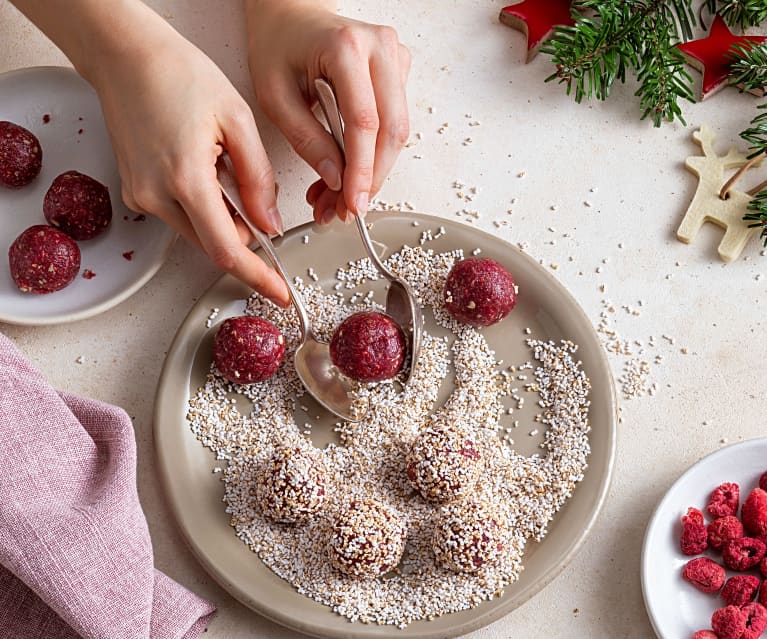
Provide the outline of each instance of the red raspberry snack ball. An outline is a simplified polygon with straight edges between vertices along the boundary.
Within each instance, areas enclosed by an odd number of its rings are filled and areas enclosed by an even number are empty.
[[[214,339],[214,361],[220,373],[231,382],[239,384],[248,384],[262,381],[272,376],[283,361],[286,346],[284,337],[278,328],[266,319],[253,316],[243,316],[226,319],[219,328]]]
[[[744,606],[752,601],[760,585],[760,579],[753,575],[736,575],[727,579],[721,592],[721,596],[727,605]]]
[[[765,472],[760,476],[758,484],[759,488],[765,491],[767,491],[767,472]]]
[[[703,514],[700,510],[690,507],[686,515],[682,517],[682,531],[680,541],[681,550],[686,555],[694,555],[702,553],[707,547],[708,543],[708,535],[704,520]]]
[[[437,562],[452,571],[459,572],[474,573],[487,566],[497,563],[507,550],[511,541],[511,530],[507,520],[498,508],[483,500],[474,500],[470,499],[452,503],[444,507],[432,535],[432,546]]]
[[[58,230],[46,225],[35,225],[25,230],[14,240],[9,249],[9,257],[10,273],[19,291],[41,294],[51,293],[62,289],[71,283],[79,271],[81,260],[80,248],[70,237]]]
[[[406,538],[406,526],[400,515],[390,507],[377,500],[370,499],[362,501],[353,501],[335,520],[329,541],[328,552],[330,563],[337,569],[347,575],[364,578],[374,578],[384,575],[398,565],[404,550]]]
[[[279,447],[259,470],[256,476],[255,487],[256,500],[265,516],[273,521],[284,523],[297,523],[307,519],[321,508],[324,502],[327,482],[326,475],[314,456],[308,451],[298,447]]]
[[[489,258],[468,258],[454,264],[445,282],[444,295],[445,307],[454,318],[466,324],[477,327],[493,325],[503,319],[515,306],[517,299],[516,287],[512,276],[501,264]]]
[[[40,173],[42,162],[42,150],[39,142],[35,135],[28,130],[16,124],[6,121],[0,121],[0,185],[10,188],[20,188],[30,183]]]
[[[68,171],[55,178],[44,197],[43,210],[46,220],[52,225],[59,228],[76,240],[89,240],[101,234],[110,224],[112,217],[112,208],[108,190],[105,186],[89,176],[75,171]]]
[[[757,639],[762,636],[765,629],[767,629],[767,609],[761,603],[748,603],[740,609],[746,613],[747,617],[746,628],[740,639]]]
[[[337,328],[330,342],[330,354],[332,362],[349,378],[362,382],[377,382],[394,377],[402,369],[405,353],[405,337],[399,326],[388,316],[382,313],[366,311],[353,314],[345,319]]]
[[[482,458],[475,439],[470,432],[452,425],[444,425],[425,429],[416,439],[406,456],[406,474],[411,484],[426,500],[439,503],[452,501],[470,492],[475,488],[482,466]]]
[[[729,606],[716,610],[713,614],[711,620],[711,624],[714,631],[719,639],[740,639],[747,628],[748,613],[735,606]]]
[[[728,515],[736,515],[738,510],[739,502],[739,485],[736,483],[724,483],[719,486],[711,493],[706,510],[709,514],[716,518]]]
[[[710,523],[707,528],[708,538],[708,544],[712,549],[720,550],[727,541],[743,537],[744,532],[743,525],[737,517],[730,515],[719,518]]]
[[[718,639],[718,635],[710,630],[699,630],[693,634],[691,639]]]
[[[755,566],[764,558],[766,549],[764,542],[756,538],[742,537],[727,541],[722,548],[722,559],[726,567],[738,571],[744,571]]]
[[[760,488],[754,488],[744,502],[741,512],[741,517],[745,530],[754,536],[762,538],[767,538],[767,491]]]
[[[717,592],[722,586],[725,580],[726,573],[724,568],[712,560],[706,557],[700,557],[691,560],[684,566],[682,576],[686,580],[699,590],[706,593],[710,593]]]

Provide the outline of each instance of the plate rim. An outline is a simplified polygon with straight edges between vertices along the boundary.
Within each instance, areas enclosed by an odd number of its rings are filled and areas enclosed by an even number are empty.
[[[9,313],[0,308],[0,322],[21,326],[46,326],[70,323],[98,315],[118,305],[130,297],[143,287],[147,282],[153,278],[166,261],[178,237],[178,233],[170,232],[164,251],[153,260],[147,263],[148,267],[139,278],[116,294],[101,302],[73,312],[62,312],[42,317],[33,317]],[[38,65],[13,69],[0,73],[0,85],[10,77],[51,73],[69,77],[90,86],[85,79],[80,76],[73,67],[60,65]]]
[[[588,326],[598,348],[594,354],[607,374],[609,382],[606,389],[610,418],[607,431],[609,439],[605,478],[597,494],[594,507],[585,526],[572,539],[566,552],[555,565],[548,569],[521,599],[513,600],[482,612],[472,619],[452,628],[449,634],[439,630],[423,632],[418,636],[422,639],[445,639],[462,635],[484,627],[507,615],[531,599],[558,577],[581,549],[602,513],[614,475],[617,440],[618,404],[614,376],[607,354],[593,324],[581,306],[563,283],[541,266],[537,260],[513,244],[487,231],[439,216],[411,211],[369,211],[368,219],[383,217],[389,214],[398,214],[416,219],[420,222],[471,230],[472,232],[500,242],[526,260],[567,298],[583,323]],[[168,451],[158,444],[164,437],[161,429],[163,406],[159,399],[170,376],[170,362],[178,353],[182,331],[189,316],[203,297],[223,280],[235,278],[225,273],[203,292],[196,300],[180,323],[168,349],[156,390],[153,415],[153,429],[155,458],[158,463],[158,472],[167,504],[187,546],[203,568],[229,595],[254,612],[284,627],[321,639],[336,638],[353,639],[358,637],[366,639],[373,634],[356,632],[356,627],[369,627],[349,622],[349,631],[342,634],[322,632],[322,628],[315,624],[281,614],[266,606],[260,606],[231,585],[196,543],[181,512],[177,501],[172,498],[172,485],[171,472],[167,459]],[[302,234],[315,223],[311,220],[287,230],[286,235]],[[375,636],[396,636],[392,632]],[[402,632],[394,626],[393,631]]]
[[[640,576],[642,596],[647,614],[656,635],[659,639],[666,639],[666,636],[660,628],[660,624],[650,603],[649,593],[649,586],[647,582],[646,567],[648,562],[650,538],[660,520],[660,516],[670,498],[673,490],[684,482],[691,473],[695,472],[702,464],[709,463],[719,456],[725,457],[737,452],[740,448],[747,448],[759,445],[767,447],[767,437],[755,437],[724,446],[701,457],[682,472],[668,487],[652,512],[645,530],[641,550],[641,557]]]

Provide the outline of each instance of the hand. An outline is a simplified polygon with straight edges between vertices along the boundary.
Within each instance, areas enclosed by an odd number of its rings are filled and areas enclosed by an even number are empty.
[[[231,157],[246,207],[254,222],[267,233],[282,233],[282,225],[276,202],[274,174],[261,142],[251,109],[214,63],[199,50],[158,19],[162,24],[142,22],[143,48],[104,63],[88,77],[97,89],[118,162],[125,204],[135,210],[156,214],[206,253],[215,264],[282,306],[287,305],[289,299],[285,282],[247,247],[254,238],[239,218],[231,216],[223,200],[217,183],[215,165],[217,158],[225,148]]]
[[[409,124],[405,88],[410,65],[409,51],[398,40],[396,32],[390,27],[367,24],[339,16],[315,0],[248,0],[249,46],[250,69],[259,103],[265,112],[281,130],[298,154],[322,177],[307,190],[307,200],[313,206],[315,221],[328,223],[337,215],[345,220],[350,213],[364,215],[371,197],[377,193],[409,136]],[[315,100],[313,79],[325,77],[334,88],[345,124],[346,163],[331,136],[314,116],[311,107]]]

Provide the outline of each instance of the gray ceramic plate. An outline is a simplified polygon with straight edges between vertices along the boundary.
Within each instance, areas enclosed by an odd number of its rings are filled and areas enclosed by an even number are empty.
[[[565,567],[590,532],[607,493],[614,458],[616,415],[615,389],[607,359],[590,321],[564,287],[534,260],[506,242],[465,225],[430,216],[411,214],[370,214],[371,236],[389,247],[387,254],[406,244],[415,245],[424,230],[445,227],[446,233],[425,246],[441,252],[462,247],[467,256],[474,248],[508,266],[520,288],[519,302],[508,319],[483,331],[496,356],[508,362],[521,362],[532,358],[524,342],[526,326],[537,339],[570,339],[581,347],[577,355],[592,383],[590,415],[592,451],[586,476],[550,526],[548,534],[541,543],[529,542],[524,557],[524,569],[518,581],[505,589],[505,595],[471,609],[412,624],[406,630],[350,622],[295,591],[290,584],[274,575],[235,535],[222,504],[223,486],[212,468],[221,464],[193,435],[185,418],[188,398],[205,379],[212,357],[211,343],[218,324],[229,316],[242,314],[249,290],[229,276],[224,276],[199,299],[182,324],[168,353],[158,390],[155,411],[155,440],[161,473],[172,510],[195,555],[212,576],[238,600],[268,618],[299,631],[319,637],[350,638],[386,637],[434,639],[458,636],[488,624],[513,610],[538,592]],[[313,267],[328,290],[335,281],[335,269],[364,255],[354,227],[335,224],[329,229],[318,230],[312,224],[293,229],[279,242],[278,250],[290,273],[306,278],[307,268]],[[525,455],[534,453],[543,436],[529,437],[521,425],[516,449]],[[205,327],[213,308],[221,309],[211,329]],[[523,423],[534,415],[532,406],[527,413],[513,415]],[[434,323],[427,315],[427,330],[434,329]],[[376,296],[383,302],[383,283]],[[334,422],[328,417],[324,422],[328,427]]]
[[[139,216],[122,205],[119,173],[96,93],[74,70],[62,67],[33,67],[0,74],[0,119],[14,122],[32,131],[40,141],[43,152],[43,166],[40,174],[31,184],[19,189],[0,188],[0,321],[24,325],[48,325],[84,319],[108,310],[138,291],[162,267],[175,239],[175,233],[156,216]],[[17,236],[30,225],[47,224],[43,214],[43,197],[56,176],[68,170],[77,170],[96,179],[109,189],[113,215],[109,228],[99,237],[79,243],[82,257],[80,273],[69,286],[53,294],[39,295],[20,293],[10,276],[7,256],[9,247]],[[91,279],[84,279],[83,274],[87,268],[96,275]]]

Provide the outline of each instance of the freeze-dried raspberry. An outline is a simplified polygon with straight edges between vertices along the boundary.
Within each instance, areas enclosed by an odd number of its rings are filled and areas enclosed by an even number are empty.
[[[767,579],[767,557],[763,558],[759,564],[759,570],[762,576],[766,579]]]
[[[719,518],[710,523],[707,528],[708,536],[708,544],[712,549],[720,550],[727,541],[743,537],[744,533],[743,525],[737,517],[730,515]]]
[[[711,620],[711,624],[714,631],[719,639],[740,639],[747,628],[748,613],[735,606],[729,606],[716,610],[713,614]]]
[[[517,302],[517,291],[513,277],[502,265],[490,258],[468,258],[455,263],[447,277],[443,294],[446,310],[456,319],[466,324],[477,327],[489,326],[498,322],[508,315]]]
[[[757,602],[767,607],[767,581],[764,581],[760,587],[759,592],[757,596]]]
[[[703,592],[710,593],[717,592],[722,586],[725,580],[725,569],[714,561],[706,557],[701,557],[691,560],[685,565],[682,575],[684,579],[688,581],[695,587]]]
[[[725,565],[732,570],[743,571],[753,567],[759,563],[765,555],[766,547],[764,543],[759,539],[747,537],[741,537],[741,538],[730,540],[725,543],[722,550],[722,558]]]
[[[758,484],[759,488],[765,491],[767,491],[767,472],[765,472],[760,476]]]
[[[681,518],[683,527],[680,542],[682,552],[686,555],[694,555],[702,553],[707,547],[708,543],[708,536],[702,512],[694,508],[688,508],[687,514]]]
[[[736,483],[723,483],[711,493],[706,510],[711,515],[716,518],[736,514],[739,506],[739,485]]]
[[[746,629],[742,634],[740,639],[758,639],[767,627],[767,609],[761,603],[750,603],[742,606],[741,610],[747,614]]]
[[[737,575],[730,578],[726,581],[722,590],[721,595],[727,605],[744,606],[752,601],[760,585],[760,581],[758,577],[751,575]]]
[[[767,491],[760,488],[755,488],[751,492],[744,503],[742,508],[741,515],[742,521],[747,532],[756,537],[767,538]]]
[[[694,633],[691,639],[718,639],[717,634],[710,630],[699,630]]]

